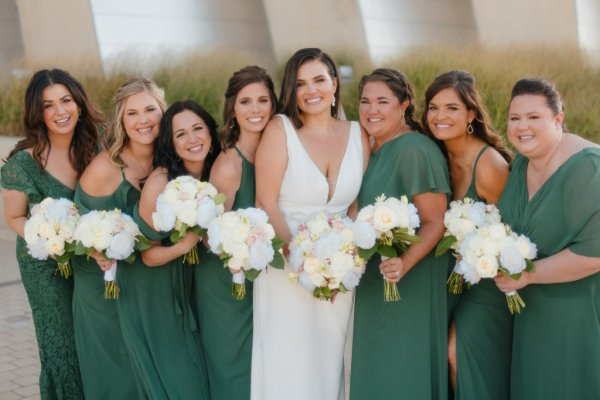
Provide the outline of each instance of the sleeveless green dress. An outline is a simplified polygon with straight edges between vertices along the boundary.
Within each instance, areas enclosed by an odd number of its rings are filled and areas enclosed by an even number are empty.
[[[123,336],[134,366],[134,373],[141,399],[209,399],[205,364],[201,349],[197,322],[192,306],[192,284],[194,268],[183,264],[181,256],[161,266],[146,267],[139,256],[134,263],[118,270],[117,279],[121,292],[117,304]],[[142,233],[151,240],[160,240],[164,246],[170,246],[169,233],[157,232],[141,218],[136,205],[133,216]]]
[[[433,251],[422,260],[397,284],[401,299],[397,302],[383,302],[383,279],[378,267],[381,261],[378,255],[372,257],[356,290],[350,392],[350,399],[362,400],[417,399],[446,399],[448,394],[447,341],[447,310],[446,281],[450,254],[436,258]],[[417,132],[409,132],[386,143],[371,158],[357,199],[360,208],[372,203],[381,194],[397,197],[405,195],[411,200],[414,195],[432,192],[450,194],[449,180],[446,162],[438,147],[431,139]]]
[[[465,286],[453,314],[456,332],[457,384],[456,388],[455,399],[460,400],[480,399],[485,400],[504,400],[509,399],[510,382],[510,371],[513,317],[508,310],[506,302],[506,297],[496,286],[492,279],[482,279],[479,283],[469,288]],[[479,201],[475,186],[475,168],[474,166],[472,181],[466,196]],[[481,150],[478,158],[486,150],[487,146]]]
[[[224,267],[218,256],[211,253],[202,254],[200,263],[195,270],[195,297],[200,321],[202,342],[206,356],[211,400],[250,399],[250,383],[252,348],[253,316],[253,298],[252,283],[246,281],[246,297],[242,300],[236,300],[231,296],[232,273]],[[255,177],[254,166],[235,148],[242,160],[242,174],[241,181],[231,210],[255,206]]]
[[[73,320],[71,307],[73,290],[73,278],[65,279],[56,273],[57,261],[50,259],[43,261],[37,260],[28,255],[25,240],[18,235],[16,243],[16,255],[22,280],[31,307],[38,345],[41,368],[39,379],[40,394],[42,399],[69,399],[78,400],[84,397],[75,345]],[[1,167],[1,184],[4,189],[20,191],[28,196],[28,211],[35,205],[47,197],[73,199],[74,191],[63,184],[44,170],[40,170],[30,154],[25,151],[19,151]]]
[[[103,273],[94,259],[82,256],[74,258],[72,264],[75,283],[73,298],[73,314],[75,325],[75,339],[86,400],[98,399],[129,400],[137,398],[137,390],[130,358],[123,337],[117,310],[117,300],[104,300],[104,286]],[[75,201],[82,215],[92,210],[110,210],[118,208],[125,213],[131,215],[135,203],[139,200],[140,192],[129,183],[123,175],[123,180],[115,192],[109,196],[94,197],[86,194],[78,184],[75,194]],[[129,265],[119,261],[117,276]]]
[[[519,293],[526,304],[525,310],[515,316],[512,355],[511,400],[600,399],[600,272],[573,282],[553,284],[533,284],[520,289]],[[567,248],[576,254],[589,257],[600,257],[600,149],[588,147],[573,155],[552,174],[530,200],[526,183],[528,159],[520,155],[515,159],[509,179],[499,204],[504,222],[510,225],[516,233],[527,235],[537,246],[539,259],[554,255]]]

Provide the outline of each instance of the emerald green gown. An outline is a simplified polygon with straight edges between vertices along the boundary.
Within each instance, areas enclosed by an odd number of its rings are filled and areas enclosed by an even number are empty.
[[[57,271],[57,261],[50,259],[42,261],[33,258],[28,254],[25,240],[18,235],[16,243],[16,255],[22,280],[31,307],[38,346],[41,369],[39,377],[40,396],[44,400],[63,400],[67,399],[78,400],[84,397],[75,345],[73,320],[71,307],[73,290],[73,279],[64,279]],[[63,184],[44,170],[40,170],[30,154],[25,151],[19,151],[1,167],[2,187],[7,190],[14,190],[24,193],[28,198],[28,213],[34,205],[47,197],[72,199],[74,191]]]
[[[573,282],[550,284],[531,284],[518,291],[527,306],[515,317],[513,338],[511,400],[559,400],[600,399],[600,272]],[[554,255],[567,248],[575,254],[590,257],[600,257],[600,148],[587,148],[573,155],[558,168],[529,200],[526,179],[528,160],[520,155],[515,159],[509,179],[499,204],[504,222],[510,225],[516,233],[527,235],[537,246],[539,259]]]
[[[161,266],[151,267],[145,266],[139,256],[133,264],[120,268],[116,278],[121,291],[117,306],[124,338],[134,366],[134,373],[138,386],[140,399],[209,399],[206,372],[195,314],[192,308],[192,284],[194,267],[182,264],[182,256]],[[164,246],[173,245],[168,238],[169,233],[158,233],[140,217],[136,205],[133,216],[142,233],[151,240],[161,240]]]
[[[253,298],[252,283],[246,281],[246,297],[242,300],[235,300],[231,295],[232,275],[216,255],[210,253],[202,255],[200,263],[195,269],[195,297],[200,320],[202,342],[205,352],[207,363],[211,400],[250,399],[250,382],[252,347],[253,317]],[[241,181],[231,210],[255,206],[255,179],[254,166],[235,148],[242,160],[242,174]]]
[[[465,285],[463,292],[453,314],[456,332],[456,343],[457,377],[455,399],[460,400],[480,399],[485,400],[509,400],[511,351],[512,341],[512,329],[513,319],[507,307],[506,297],[496,286],[492,279],[482,279],[479,283],[469,288]],[[475,164],[471,184],[465,197],[479,200],[475,186]],[[487,147],[483,148],[477,159],[481,154]]]
[[[381,261],[378,254],[371,259],[356,290],[350,392],[350,399],[360,400],[419,399],[446,399],[448,390],[447,327],[447,297],[446,281],[450,254],[435,258],[433,251],[413,267],[410,271],[397,285],[401,298],[398,302],[383,302],[383,279],[378,267]],[[415,195],[431,192],[449,194],[450,190],[446,161],[435,143],[425,135],[415,132],[409,132],[386,143],[371,157],[358,198],[359,208],[373,203],[376,197],[383,193],[389,196],[398,197],[405,195],[411,200]]]
[[[121,400],[137,399],[137,390],[130,358],[125,345],[117,310],[117,300],[104,300],[104,285],[103,272],[94,259],[81,256],[74,258],[72,263],[75,282],[73,298],[73,314],[75,325],[75,339],[86,400]],[[114,193],[108,196],[94,197],[86,194],[78,184],[75,194],[75,201],[82,215],[93,210],[110,210],[118,208],[125,213],[131,215],[135,204],[139,200],[140,192],[129,183],[123,175],[123,180]],[[119,261],[117,276],[127,264]]]

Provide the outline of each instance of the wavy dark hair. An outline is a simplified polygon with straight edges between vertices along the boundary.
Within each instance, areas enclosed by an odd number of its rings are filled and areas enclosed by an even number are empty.
[[[233,147],[238,140],[240,133],[240,129],[239,125],[235,119],[235,113],[234,109],[238,93],[247,86],[254,83],[261,83],[267,88],[272,106],[271,117],[276,114],[278,105],[273,82],[270,76],[264,68],[257,66],[246,66],[233,74],[229,80],[225,95],[225,99],[223,113],[223,126],[220,130],[221,146],[226,149]]]
[[[404,117],[406,123],[415,131],[423,133],[423,129],[420,123],[415,118],[416,107],[415,106],[415,98],[414,89],[404,74],[396,70],[387,68],[380,68],[373,70],[370,74],[362,76],[362,77],[359,83],[359,100],[362,95],[365,85],[370,82],[382,82],[387,86],[398,99],[401,104],[408,99],[409,104],[405,111]]]
[[[524,95],[540,95],[545,97],[547,105],[552,111],[554,116],[565,110],[563,99],[553,83],[550,81],[542,77],[529,77],[517,81],[513,87],[511,94],[511,103],[515,96]],[[563,119],[562,127],[563,131],[567,131],[567,126]]]
[[[279,111],[289,117],[296,129],[300,129],[304,125],[300,118],[300,112],[296,100],[296,89],[299,69],[305,62],[316,60],[324,64],[332,80],[336,82],[336,90],[334,94],[335,101],[335,105],[331,107],[331,116],[335,118],[339,116],[341,97],[340,91],[341,87],[339,76],[336,64],[329,55],[318,48],[305,48],[299,50],[287,61],[284,72],[279,99]]]
[[[440,75],[430,84],[425,93],[425,108],[422,115],[422,123],[424,127],[425,133],[437,143],[446,157],[448,156],[443,142],[435,138],[427,122],[429,104],[435,95],[446,88],[452,88],[466,108],[474,112],[475,116],[471,124],[473,131],[473,135],[477,137],[495,149],[510,164],[512,157],[512,153],[506,146],[501,136],[496,133],[492,125],[491,120],[479,93],[477,89],[475,79],[470,73],[460,70],[454,70]]]
[[[51,144],[48,135],[48,131],[43,118],[43,93],[46,88],[58,84],[64,85],[70,93],[74,101],[80,109],[80,113],[70,145],[69,158],[70,163],[77,172],[79,178],[87,166],[96,154],[98,143],[98,129],[104,122],[104,117],[91,103],[82,84],[66,71],[59,69],[43,69],[34,73],[27,87],[24,100],[23,127],[25,138],[19,141],[6,158],[10,158],[19,151],[31,148],[33,158],[40,169],[44,169],[47,162],[45,158],[50,150]]]
[[[164,167],[168,173],[168,179],[171,180],[183,175],[189,174],[184,165],[182,160],[175,151],[172,138],[173,134],[173,120],[174,116],[184,111],[189,110],[201,118],[208,127],[211,139],[211,147],[204,163],[201,180],[206,181],[208,180],[212,166],[221,149],[217,131],[217,124],[213,117],[201,106],[193,100],[187,100],[174,102],[165,112],[161,120],[158,138],[154,141],[153,168]]]

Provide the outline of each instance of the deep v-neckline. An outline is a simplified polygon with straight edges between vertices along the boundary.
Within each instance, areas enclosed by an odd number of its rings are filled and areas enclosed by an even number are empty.
[[[292,126],[291,121],[289,121],[295,134],[300,146],[303,152],[310,162],[310,163],[316,170],[319,176],[324,180],[327,187],[326,205],[329,205],[336,196],[338,187],[338,183],[340,179],[342,172],[342,167],[346,158],[348,154],[348,150],[350,146],[352,130],[352,122],[350,122],[347,137],[347,141],[343,156],[339,164],[338,169],[338,174],[330,198],[329,195],[331,188],[327,177],[320,169],[313,159],[301,140],[296,129]]]
[[[70,187],[48,171],[48,170],[44,168],[43,171],[47,176],[59,184],[71,191],[74,192],[76,188],[77,184],[77,182],[74,189]],[[35,164],[35,161],[32,155],[27,151],[23,150],[24,153],[28,155],[30,160]]]

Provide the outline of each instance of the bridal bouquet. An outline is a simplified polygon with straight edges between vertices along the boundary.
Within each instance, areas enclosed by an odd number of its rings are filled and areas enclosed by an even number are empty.
[[[131,264],[135,259],[134,250],[142,251],[150,247],[150,242],[141,234],[137,225],[131,217],[117,209],[109,211],[92,211],[82,216],[76,229],[74,235],[76,241],[75,254],[80,255],[90,255],[95,252],[99,252],[106,260],[124,260]],[[105,288],[104,296],[108,299],[116,299],[119,295],[119,288],[116,282],[117,263],[115,262],[111,268],[104,272]]]
[[[77,208],[73,202],[64,198],[55,199],[49,197],[32,207],[30,217],[24,225],[24,238],[30,255],[34,258],[40,260],[45,260],[50,256],[54,257],[58,264],[57,271],[65,278],[70,278],[72,271],[69,262],[74,252],[74,240],[73,236],[80,217]]]
[[[156,211],[152,215],[154,228],[159,231],[171,231],[170,240],[175,244],[190,230],[200,235],[205,235],[211,221],[224,212],[225,195],[217,192],[216,188],[211,183],[199,181],[191,176],[181,176],[169,181],[162,193],[158,197],[156,203]],[[196,245],[184,257],[184,264],[198,264],[198,255]]]
[[[354,242],[354,236],[351,227],[352,222],[339,216],[327,216],[322,212],[315,217],[299,225],[297,234],[292,238],[289,247],[289,265],[293,271],[290,275],[290,279],[299,282],[303,287],[312,292],[316,298],[333,302],[338,293],[344,293],[354,288],[359,282],[365,268],[365,260],[358,254],[358,250]]]
[[[537,256],[537,247],[526,237],[515,233],[506,225],[502,223],[491,223],[469,233],[465,236],[457,252],[460,258],[454,270],[456,274],[461,275],[466,282],[471,285],[478,283],[481,278],[494,278],[499,272],[515,279],[519,279],[523,271],[531,272],[535,266],[531,260]],[[516,291],[506,293],[509,311],[512,313],[521,311],[526,305]]]
[[[208,243],[212,252],[219,255],[225,266],[233,272],[232,296],[239,301],[245,297],[245,279],[252,281],[269,265],[275,268],[282,269],[284,265],[283,255],[279,252],[284,242],[275,236],[274,228],[268,223],[268,217],[264,211],[256,208],[248,208],[227,212],[214,219],[208,227]]]
[[[466,235],[486,225],[500,222],[500,214],[496,206],[475,201],[469,198],[466,198],[462,200],[452,201],[449,208],[444,217],[444,223],[446,230],[444,236],[437,246],[434,255],[439,256],[451,249],[455,253],[460,246]],[[449,291],[454,294],[461,294],[464,282],[463,276],[453,271],[448,280]]]
[[[419,226],[419,218],[417,210],[413,204],[408,202],[407,197],[403,196],[399,199],[392,197],[388,198],[383,194],[376,198],[375,203],[362,208],[359,212],[353,228],[356,244],[359,248],[359,253],[362,258],[368,260],[376,253],[380,254],[383,259],[395,257],[406,251],[411,243],[419,242],[421,239],[414,234]],[[384,278],[384,301],[398,301],[400,298],[396,284],[390,282]]]

